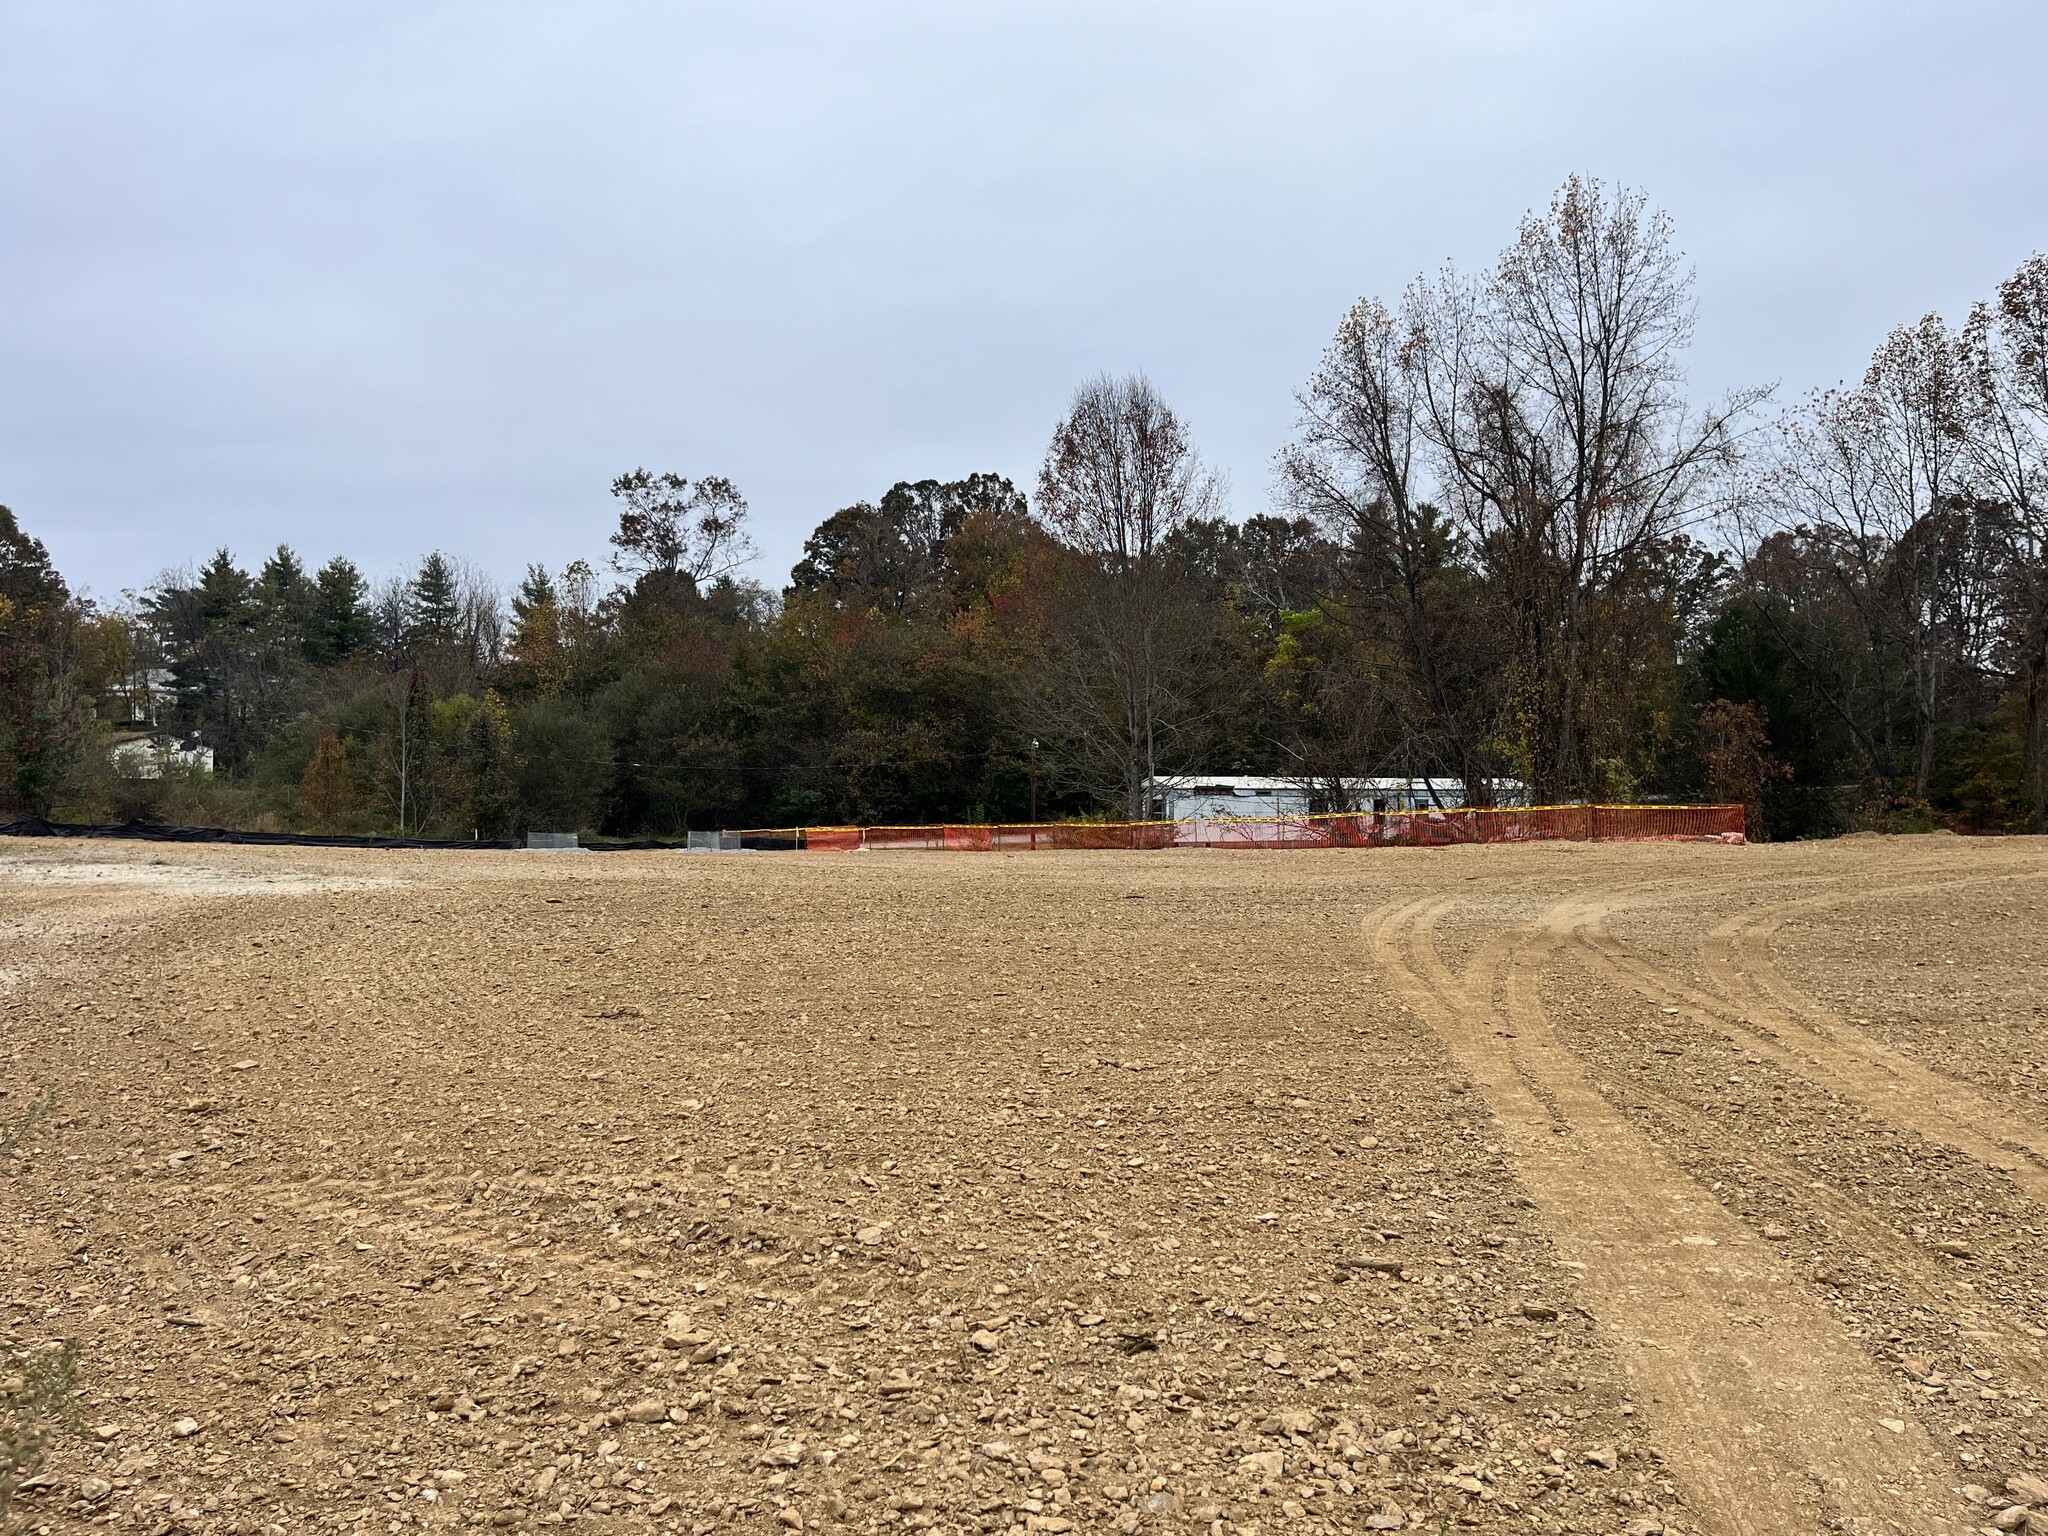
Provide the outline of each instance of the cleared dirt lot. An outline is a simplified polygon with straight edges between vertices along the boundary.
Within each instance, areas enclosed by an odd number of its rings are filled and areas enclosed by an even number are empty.
[[[2048,844],[1912,837],[1784,847],[1582,846],[1291,853],[509,857],[0,843],[0,1121],[49,1088],[59,1097],[0,1183],[0,1327],[15,1345],[75,1338],[87,1397],[82,1425],[17,1511],[34,1526],[249,1533],[323,1528],[1120,1530],[1967,1531],[1996,1528],[2048,1470],[2048,1112]]]

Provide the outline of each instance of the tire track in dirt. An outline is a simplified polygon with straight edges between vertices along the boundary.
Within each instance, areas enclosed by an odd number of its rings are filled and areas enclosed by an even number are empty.
[[[1917,1066],[1913,1059],[1884,1045],[1860,1027],[1808,995],[1784,973],[1771,950],[1771,940],[1795,915],[1887,895],[1916,894],[2021,879],[2048,879],[2048,871],[2027,871],[1914,885],[1832,892],[1771,903],[1761,909],[1725,920],[1710,931],[1702,943],[1701,958],[1712,981],[1734,1005],[1790,1020],[1883,1066],[1902,1061]],[[2006,1135],[2035,1160],[2048,1167],[2048,1136],[1980,1089],[1937,1073],[1939,1080],[1966,1091],[1994,1113]]]
[[[1437,956],[1433,932],[1454,903],[1428,898],[1389,909],[1367,926],[1370,949],[1383,972],[1484,1093],[1517,1158],[1518,1171],[1577,1275],[1579,1295],[1591,1314],[1617,1335],[1669,1467],[1708,1526],[1739,1536],[1784,1536],[1830,1528],[1921,1535],[1959,1530],[1943,1456],[1885,1381],[1769,1248],[1596,1090],[1577,1059],[1556,1035],[1540,997],[1546,963],[1568,939],[1579,902],[1568,899],[1531,928],[1494,935],[1482,944],[1463,979]]]
[[[2048,1392],[2048,1364],[2010,1317],[1992,1315],[1988,1304],[1973,1306],[1953,1296],[1954,1275],[1929,1257],[1923,1248],[1855,1200],[1750,1142],[1726,1133],[1704,1112],[1648,1085],[1632,1082],[1627,1089],[1683,1136],[1714,1157],[1750,1167],[1797,1194],[1801,1203],[1831,1226],[1849,1249],[1878,1265],[1912,1305],[1954,1320],[1979,1351],[1995,1359],[2001,1372],[2039,1392]]]
[[[2048,1205],[2048,1136],[1971,1084],[1945,1075],[1885,1045],[1811,1002],[1802,1011],[1749,982],[1731,958],[1749,925],[1775,918],[1780,924],[1797,909],[1922,889],[1914,885],[1819,894],[1773,905],[1720,923],[1702,941],[1702,957],[1719,992],[1705,991],[1626,951],[1606,926],[1608,917],[1626,901],[1581,902],[1571,913],[1568,936],[1582,961],[1661,1006],[1670,1007],[1817,1085],[1861,1105],[1891,1125],[1957,1151],[2006,1176],[2037,1204]]]

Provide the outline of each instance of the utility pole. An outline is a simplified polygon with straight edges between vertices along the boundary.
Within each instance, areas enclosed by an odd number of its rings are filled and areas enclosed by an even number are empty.
[[[1037,738],[1032,738],[1030,744],[1031,748],[1030,771],[1030,808],[1029,819],[1033,827],[1030,846],[1035,849],[1036,845],[1036,826],[1038,822],[1038,756],[1039,742]]]

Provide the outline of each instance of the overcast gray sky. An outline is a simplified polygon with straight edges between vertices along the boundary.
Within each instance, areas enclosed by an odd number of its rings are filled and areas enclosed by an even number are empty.
[[[106,598],[225,543],[252,563],[281,539],[316,561],[339,551],[382,574],[437,546],[513,578],[527,561],[603,555],[612,475],[636,465],[734,477],[755,507],[763,580],[777,586],[818,520],[901,479],[995,470],[1026,484],[1075,383],[1098,371],[1147,370],[1230,480],[1237,515],[1263,510],[1299,387],[1348,303],[1446,261],[1482,265],[1570,171],[1633,184],[1671,212],[1699,275],[1698,394],[1775,380],[1784,399],[1855,373],[1888,327],[1934,308],[1956,317],[2048,238],[2048,7],[2035,0],[1943,4],[1251,3],[611,4],[352,0],[155,5],[0,0],[0,492],[74,580]]]

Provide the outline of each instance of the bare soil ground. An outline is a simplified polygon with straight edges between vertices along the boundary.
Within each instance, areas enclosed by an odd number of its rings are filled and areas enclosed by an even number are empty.
[[[0,844],[0,1129],[48,1089],[58,1098],[0,1178],[0,1338],[77,1341],[85,1411],[16,1512],[31,1528],[226,1533],[412,1529],[1122,1531],[1956,1532],[2047,1527],[2048,1167],[2048,844],[1930,837],[1780,847],[1580,846],[1292,853],[527,856]]]

